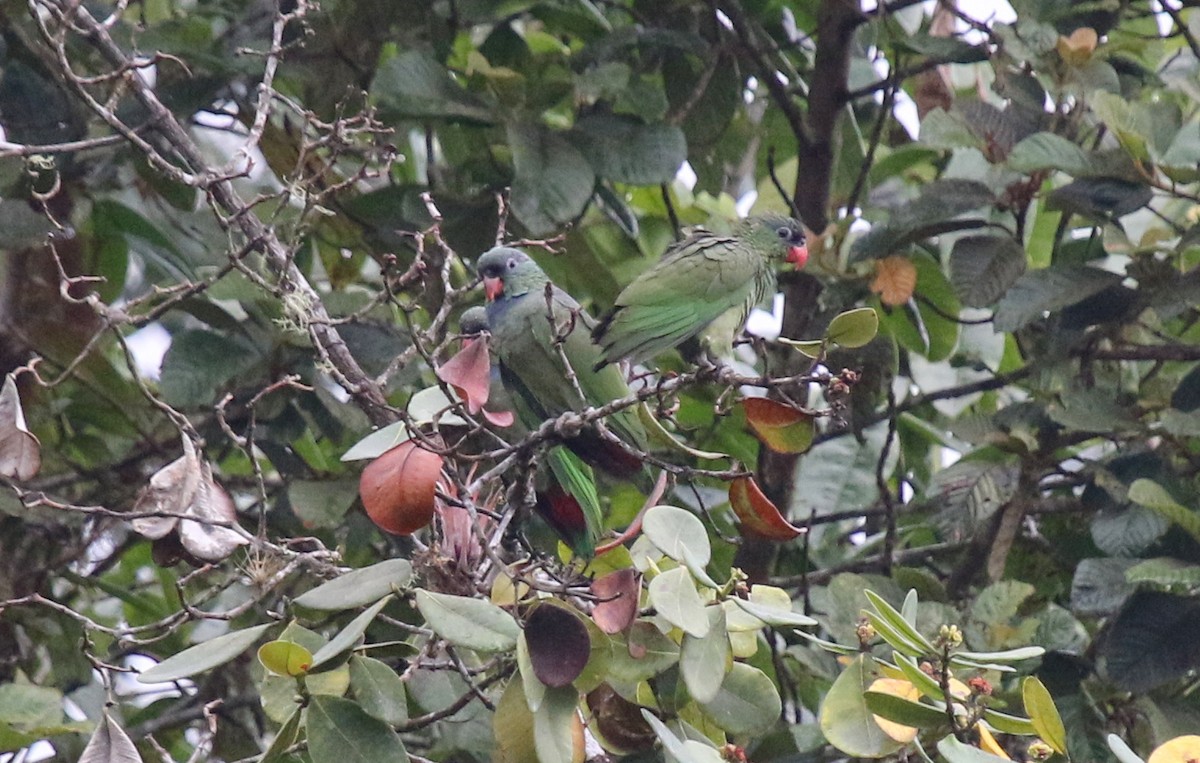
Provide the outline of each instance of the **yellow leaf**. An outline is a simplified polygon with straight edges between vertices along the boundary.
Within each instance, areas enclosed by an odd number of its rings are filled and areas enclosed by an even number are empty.
[[[1176,737],[1164,743],[1152,751],[1146,763],[1186,763],[1193,761],[1200,760],[1200,736],[1192,735]]]
[[[920,699],[920,692],[911,682],[902,679],[886,678],[875,679],[869,687],[868,691],[878,692],[914,701]],[[896,741],[905,744],[912,742],[918,734],[918,728],[906,726],[877,715],[872,715],[873,720],[887,736]]]
[[[984,751],[1003,758],[1007,760],[1012,760],[1009,756],[987,728],[983,724],[976,725],[979,735],[979,747]]]
[[[875,262],[875,277],[870,286],[871,292],[879,294],[882,303],[891,307],[906,304],[911,298],[917,282],[917,271],[915,265],[907,258],[897,255],[893,255]]]

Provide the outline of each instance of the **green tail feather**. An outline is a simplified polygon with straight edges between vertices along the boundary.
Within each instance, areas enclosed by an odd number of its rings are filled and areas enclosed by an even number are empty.
[[[563,490],[577,501],[583,512],[585,525],[582,532],[570,532],[571,537],[566,539],[578,555],[588,557],[593,556],[603,523],[603,516],[595,481],[591,468],[568,449],[562,446],[555,446],[546,453],[545,459],[556,481]]]

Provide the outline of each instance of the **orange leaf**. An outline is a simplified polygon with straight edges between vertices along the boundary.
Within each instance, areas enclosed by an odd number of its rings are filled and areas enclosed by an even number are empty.
[[[911,299],[917,282],[917,271],[915,266],[908,258],[897,255],[893,255],[875,262],[876,275],[870,286],[871,292],[879,294],[884,305],[897,306],[905,304]]]
[[[731,505],[740,522],[744,534],[782,542],[792,539],[804,533],[805,529],[795,527],[786,521],[775,506],[763,493],[752,477],[740,477],[730,482],[729,495]]]
[[[814,425],[811,417],[789,405],[765,398],[746,398],[742,402],[747,421],[757,437],[773,451],[796,454],[805,452],[811,447],[814,431]]]
[[[437,374],[440,379],[454,388],[466,405],[468,411],[473,414],[478,413],[487,402],[489,396],[491,367],[490,358],[486,341],[469,339],[463,341],[462,349],[437,369]]]
[[[359,492],[368,515],[376,525],[386,532],[399,535],[409,535],[429,524],[433,517],[435,508],[436,487],[441,475],[443,460],[441,456],[423,449],[414,440],[407,440],[374,459],[364,470],[360,479]]]
[[[1069,64],[1081,66],[1089,61],[1098,44],[1099,39],[1096,30],[1090,27],[1079,27],[1069,37],[1059,36],[1057,42],[1056,49],[1062,59]]]

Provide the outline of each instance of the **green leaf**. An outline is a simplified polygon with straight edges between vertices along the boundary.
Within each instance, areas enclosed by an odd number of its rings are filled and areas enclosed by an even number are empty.
[[[730,600],[743,610],[767,625],[778,627],[806,627],[819,624],[815,619],[789,609],[785,610],[760,604],[755,602],[739,598],[731,598]]]
[[[1060,754],[1067,755],[1066,730],[1061,717],[1050,693],[1036,676],[1027,676],[1022,683],[1022,696],[1025,709],[1039,737]]]
[[[938,750],[948,763],[1004,763],[1007,759],[987,752],[959,741],[952,735],[947,735],[936,744]]]
[[[1036,735],[1037,732],[1032,722],[1028,719],[1003,713],[992,709],[984,709],[984,718],[992,727],[1003,733],[1019,735]]]
[[[371,95],[386,111],[402,117],[461,119],[474,122],[491,123],[494,119],[491,109],[480,99],[460,86],[442,64],[419,50],[407,50],[392,58],[379,67],[372,82]]]
[[[1161,586],[1177,586],[1188,589],[1200,587],[1200,565],[1190,563],[1170,557],[1158,557],[1125,566],[1123,579],[1133,584],[1148,583]],[[1135,560],[1121,560],[1129,563]]]
[[[712,702],[716,697],[724,679],[731,668],[733,658],[724,610],[719,606],[705,607],[710,626],[707,634],[700,638],[685,633],[682,640],[680,654],[680,672],[690,695],[699,703]]]
[[[349,664],[350,686],[357,701],[368,714],[390,725],[402,724],[408,719],[407,694],[404,683],[392,668],[379,660],[359,655],[351,656]]]
[[[171,405],[181,408],[196,408],[212,405],[225,386],[251,368],[257,359],[252,351],[236,339],[201,330],[186,330],[175,334],[163,359],[159,385],[164,398]]]
[[[873,718],[873,712],[868,708],[864,695],[867,688],[879,675],[872,658],[868,655],[860,654],[834,681],[820,706],[819,719],[821,729],[829,743],[842,752],[852,757],[879,758],[895,753],[902,748],[903,744],[886,735]]]
[[[781,700],[775,685],[767,675],[757,668],[743,663],[734,662],[713,700],[700,703],[705,713],[727,732],[736,735],[755,735],[766,731],[778,722],[781,710]]]
[[[520,679],[523,685],[523,690],[526,701],[531,712],[538,710],[544,698],[547,687],[537,676],[534,670],[525,634],[523,631],[518,637],[516,649],[516,657]]]
[[[1065,137],[1050,132],[1038,132],[1020,141],[1007,156],[1007,165],[1016,171],[1028,174],[1043,170],[1059,170],[1076,177],[1089,174],[1093,169],[1092,163],[1086,151]]]
[[[894,210],[886,222],[875,224],[869,232],[855,241],[851,248],[850,262],[855,262],[870,258],[879,258],[900,250],[918,240],[949,231],[981,227],[984,221],[977,219],[954,220],[966,212],[990,206],[995,202],[995,195],[987,185],[976,181],[957,179],[945,179],[926,184],[917,199]]]
[[[644,124],[634,119],[608,114],[593,114],[580,118],[567,136],[588,160],[597,175],[614,181],[636,185],[652,185],[672,181],[687,156],[687,144],[681,129],[672,125],[660,124]]]
[[[876,691],[866,691],[863,696],[867,708],[874,714],[905,726],[923,729],[936,728],[948,724],[947,716],[943,710],[888,693]]]
[[[403,744],[394,730],[386,723],[369,715],[355,702],[327,695],[314,695],[309,703],[306,716],[306,730],[309,756],[313,763],[374,763],[380,761],[391,763],[407,763],[409,757]]]
[[[1070,600],[1071,610],[1076,614],[1096,616],[1108,616],[1117,610],[1133,590],[1126,576],[1126,571],[1134,564],[1136,560],[1117,558],[1091,558],[1081,560],[1076,566],[1072,582]]]
[[[27,683],[7,683],[0,686],[0,721],[24,730],[32,731],[38,728],[57,725],[62,722],[63,714],[62,704],[63,696],[58,690]]]
[[[357,616],[324,646],[313,655],[312,669],[315,669],[356,646],[371,623],[379,613],[389,602],[389,598],[384,598]]]
[[[1062,210],[1094,218],[1120,217],[1133,212],[1147,205],[1153,197],[1152,189],[1145,184],[1110,178],[1086,178],[1076,180],[1051,192],[1047,197],[1047,207],[1053,210]]]
[[[303,709],[298,704],[284,722],[258,763],[282,763],[289,759],[288,749],[298,740]]]
[[[721,763],[724,759],[717,750],[711,747],[699,747],[688,743],[696,740],[681,740],[656,716],[644,707],[641,711],[643,717],[653,730],[662,744],[665,751],[679,763]]]
[[[692,558],[700,567],[706,566],[711,558],[711,548],[707,532],[702,521],[693,513],[684,509],[667,505],[660,505],[649,508],[643,519],[643,532],[647,538],[667,556],[681,562],[685,561],[684,554],[685,548]]]
[[[916,648],[919,654],[932,654],[937,651],[931,642],[927,639],[897,610],[879,595],[870,590],[865,590],[864,594],[883,620],[893,629],[900,634],[904,641]]]
[[[895,657],[895,662],[905,676],[923,695],[940,701],[944,701],[944,694],[936,680],[920,669],[917,660],[898,653]]]
[[[1069,265],[1051,267],[1027,272],[1016,281],[1000,301],[995,310],[994,325],[997,332],[1013,332],[1042,317],[1044,313],[1056,311],[1080,301],[1120,281],[1122,277],[1110,272],[1082,265]]]
[[[130,737],[109,714],[106,709],[98,726],[78,759],[78,763],[142,763],[142,759]]]
[[[595,176],[591,167],[582,154],[561,135],[535,123],[511,123],[508,128],[508,138],[512,151],[515,174],[511,194],[511,205],[514,214],[534,236],[547,234],[581,214],[593,192]]]
[[[560,761],[566,763],[575,759],[575,741],[574,728],[577,721],[576,707],[579,697],[577,690],[570,686],[556,688],[548,688],[542,702],[533,714],[533,726],[535,747],[539,761]]]
[[[298,644],[282,640],[274,640],[262,645],[258,651],[258,658],[263,667],[275,674],[281,676],[296,677],[306,674],[312,666],[313,656],[309,650]]]
[[[516,621],[505,611],[486,601],[472,598],[444,594],[418,589],[416,593],[416,605],[431,629],[455,645],[481,652],[499,652],[514,649],[520,629]]]
[[[1190,634],[1200,631],[1200,600],[1161,592],[1140,590],[1133,593],[1117,615],[1109,623],[1109,631],[1098,652],[1105,660],[1109,677],[1121,690],[1145,693],[1159,686],[1180,680],[1188,671],[1200,666],[1200,655]]]
[[[289,483],[287,491],[288,501],[294,514],[302,521],[307,528],[331,528],[339,526],[344,519],[346,513],[357,497],[357,481],[349,478],[332,480],[296,480]]]
[[[626,641],[614,636],[612,645],[609,672],[611,679],[632,684],[648,679],[666,670],[677,663],[679,659],[679,647],[669,638],[658,630],[652,623],[642,620],[634,623],[628,632]]]
[[[341,458],[343,462],[372,459],[411,438],[404,421],[397,421],[365,436],[343,454]]]
[[[1195,539],[1200,540],[1200,516],[1174,500],[1172,496],[1158,483],[1146,478],[1139,478],[1130,485],[1128,496],[1130,500],[1151,510],[1179,526]]]
[[[383,562],[348,572],[305,593],[295,599],[294,604],[310,609],[337,611],[357,608],[372,603],[397,590],[405,588],[412,581],[412,565],[407,559],[390,559]]]
[[[223,664],[237,657],[257,641],[275,623],[268,623],[241,630],[234,631],[189,648],[170,657],[138,675],[138,681],[142,683],[153,683],[171,681],[191,676]]]
[[[650,603],[664,619],[673,625],[698,638],[705,637],[709,628],[709,618],[705,611],[705,606],[697,591],[693,578],[685,567],[678,567],[657,575],[650,583],[648,589]]]
[[[879,326],[879,317],[875,310],[869,307],[865,307],[845,311],[834,317],[830,323],[826,335],[829,341],[846,348],[858,348],[866,345],[877,335]]]
[[[1009,236],[964,236],[955,241],[950,256],[951,284],[964,305],[971,307],[987,307],[999,300],[1026,270],[1026,259],[1024,250],[1020,243]]]
[[[955,652],[951,658],[962,658],[975,661],[1004,662],[1016,662],[1043,656],[1046,650],[1039,646],[1030,646],[995,652],[976,652],[964,650]]]

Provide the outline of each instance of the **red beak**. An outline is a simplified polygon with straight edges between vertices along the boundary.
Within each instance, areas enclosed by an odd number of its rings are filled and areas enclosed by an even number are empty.
[[[483,282],[486,298],[488,302],[493,301],[503,295],[504,289],[503,279],[497,278],[484,278]]]
[[[786,262],[794,264],[797,270],[802,269],[805,265],[808,259],[808,251],[806,246],[803,245],[799,246],[791,246],[786,257]]]

